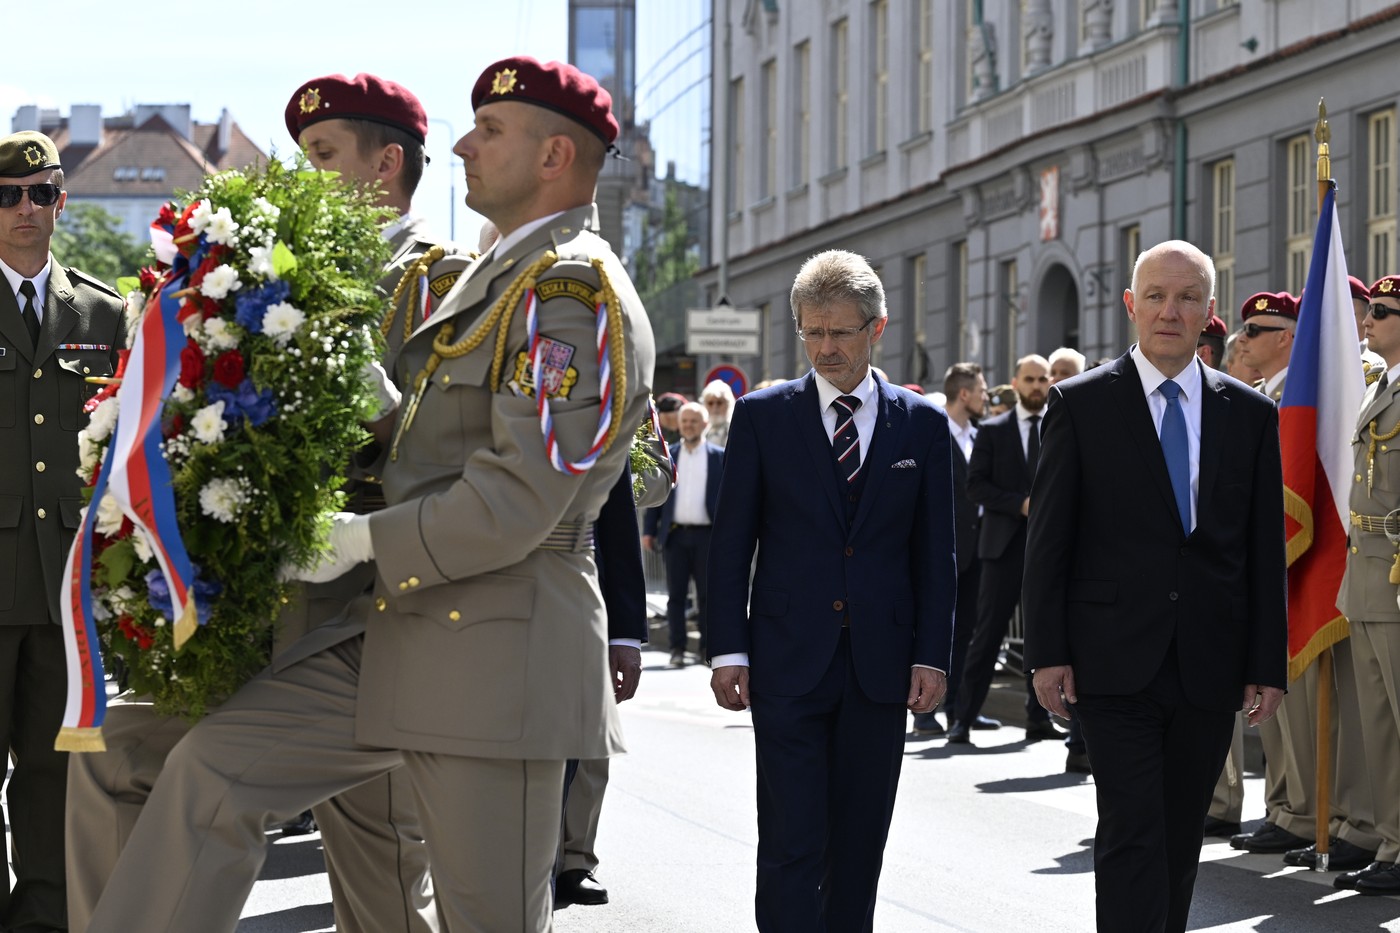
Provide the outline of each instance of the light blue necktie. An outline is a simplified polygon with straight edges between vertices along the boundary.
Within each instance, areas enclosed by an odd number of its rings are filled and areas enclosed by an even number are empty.
[[[1183,529],[1188,536],[1191,531],[1191,497],[1189,452],[1186,423],[1179,398],[1181,387],[1171,379],[1159,385],[1159,391],[1166,401],[1167,405],[1161,424],[1160,440]]]

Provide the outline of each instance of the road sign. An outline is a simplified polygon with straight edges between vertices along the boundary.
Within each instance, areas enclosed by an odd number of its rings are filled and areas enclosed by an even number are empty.
[[[719,332],[754,334],[758,334],[760,327],[760,312],[756,310],[740,310],[723,307],[711,309],[687,309],[687,331]]]
[[[723,364],[714,367],[708,372],[702,385],[706,385],[715,380],[719,380],[729,385],[736,398],[747,393],[748,383],[747,375],[743,369],[733,364]]]
[[[757,334],[751,334],[716,332],[691,332],[687,335],[686,352],[692,355],[705,353],[741,355],[759,355],[759,338]]]

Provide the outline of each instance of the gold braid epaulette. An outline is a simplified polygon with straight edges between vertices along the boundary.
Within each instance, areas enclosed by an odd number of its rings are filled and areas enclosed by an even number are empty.
[[[1388,441],[1400,435],[1400,421],[1398,421],[1394,428],[1386,434],[1380,435],[1376,434],[1376,420],[1371,420],[1368,431],[1370,440],[1368,445],[1367,458],[1367,495],[1371,494],[1373,484],[1374,458],[1378,443]]]
[[[414,329],[413,312],[421,300],[419,280],[428,274],[432,265],[442,259],[447,253],[443,245],[435,245],[419,256],[405,268],[390,299],[390,308],[380,327],[381,333],[387,340],[392,330],[400,308],[400,299],[407,293],[406,311],[403,323],[403,340],[406,342]]]
[[[605,272],[603,259],[595,257],[590,261],[599,278],[601,296],[606,305],[613,386],[611,412],[611,422],[603,443],[602,452],[608,450],[620,432],[626,400],[627,380],[623,320],[620,303]]]

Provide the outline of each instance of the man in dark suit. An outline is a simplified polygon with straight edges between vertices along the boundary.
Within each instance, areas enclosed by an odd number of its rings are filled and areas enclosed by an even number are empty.
[[[13,840],[15,887],[0,883],[0,930],[65,930],[64,822],[67,754],[53,750],[66,702],[66,674],[59,604],[64,566],[82,508],[78,432],[89,420],[83,405],[97,389],[85,376],[111,376],[127,337],[121,298],[107,286],[74,269],[61,267],[50,253],[50,239],[66,201],[58,150],[47,135],[23,131],[0,139],[0,379],[0,434],[5,452],[0,471],[0,672],[0,752],[8,752],[14,765],[6,792]]]
[[[1048,361],[1036,354],[1018,360],[1013,384],[1018,400],[1013,409],[986,421],[979,427],[968,469],[968,494],[983,510],[977,553],[982,563],[975,626],[966,653],[965,671],[947,738],[952,744],[970,744],[970,729],[978,727],[981,710],[990,688],[1000,650],[1021,594],[1020,585],[1026,558],[1026,519],[1030,489],[1040,445],[1039,430],[1050,382]],[[1032,696],[1027,673],[1026,739],[1032,741],[1063,736]]]
[[[660,550],[664,553],[668,593],[667,613],[672,667],[684,667],[687,641],[686,606],[691,579],[696,584],[700,658],[706,656],[708,561],[713,517],[716,510],[724,453],[723,449],[705,438],[709,418],[705,405],[688,401],[680,408],[678,421],[681,440],[671,445],[671,457],[676,469],[676,487],[661,506],[647,510],[643,546],[650,550]]]
[[[949,431],[944,413],[918,395],[890,385],[870,369],[870,355],[886,324],[884,293],[878,278],[862,257],[833,249],[810,258],[798,274],[790,299],[798,330],[814,369],[807,376],[740,398],[732,419],[710,555],[710,642],[715,699],[727,710],[752,709],[758,777],[757,927],[760,931],[869,930],[903,751],[906,711],[931,712],[944,692],[952,640],[956,577]],[[756,546],[758,557],[750,588],[750,570]]]
[[[947,691],[942,705],[950,717],[956,704],[977,609],[980,562],[977,556],[977,541],[980,524],[980,508],[967,494],[967,467],[978,428],[977,423],[985,410],[988,396],[987,387],[981,366],[973,362],[961,362],[951,365],[945,374],[943,387],[950,432],[953,443],[951,452],[957,571],[957,595],[951,665],[947,673]],[[945,731],[933,711],[915,715],[913,730],[916,735],[942,735]]]
[[[1024,597],[1027,659],[1040,703],[1065,716],[1071,703],[1082,724],[1095,777],[1099,818],[1095,847],[1098,930],[1185,931],[1198,862],[1203,821],[1230,742],[1234,713],[1243,705],[1253,726],[1274,715],[1286,682],[1286,592],[1278,416],[1273,403],[1244,384],[1204,367],[1195,356],[1196,340],[1213,308],[1214,269],[1209,257],[1185,241],[1167,241],[1141,254],[1124,301],[1140,339],[1127,355],[1053,387],[1030,509]]]

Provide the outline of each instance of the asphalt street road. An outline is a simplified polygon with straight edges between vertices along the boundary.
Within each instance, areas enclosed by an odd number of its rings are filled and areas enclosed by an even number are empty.
[[[1095,820],[1092,779],[1064,774],[1064,749],[1056,742],[1028,744],[1012,722],[998,731],[973,733],[976,747],[948,748],[941,739],[910,739],[884,868],[875,924],[880,933],[1045,933],[1093,930],[1092,838]],[[568,907],[555,915],[558,933],[704,933],[751,930],[755,842],[753,751],[748,716],[719,710],[710,696],[706,668],[667,669],[665,651],[648,651],[639,697],[621,707],[630,754],[615,760],[598,843],[599,879],[611,892],[611,904],[597,907]],[[1400,899],[1365,897],[1331,888],[1331,876],[1283,866],[1280,857],[1243,854],[1212,838],[1204,848],[1190,929],[1215,933],[1347,933],[1382,930],[1400,933]],[[267,866],[244,912],[238,933],[317,933],[334,929],[318,835],[281,839],[273,834]],[[1246,816],[1259,816],[1263,806],[1260,775],[1247,775]]]

